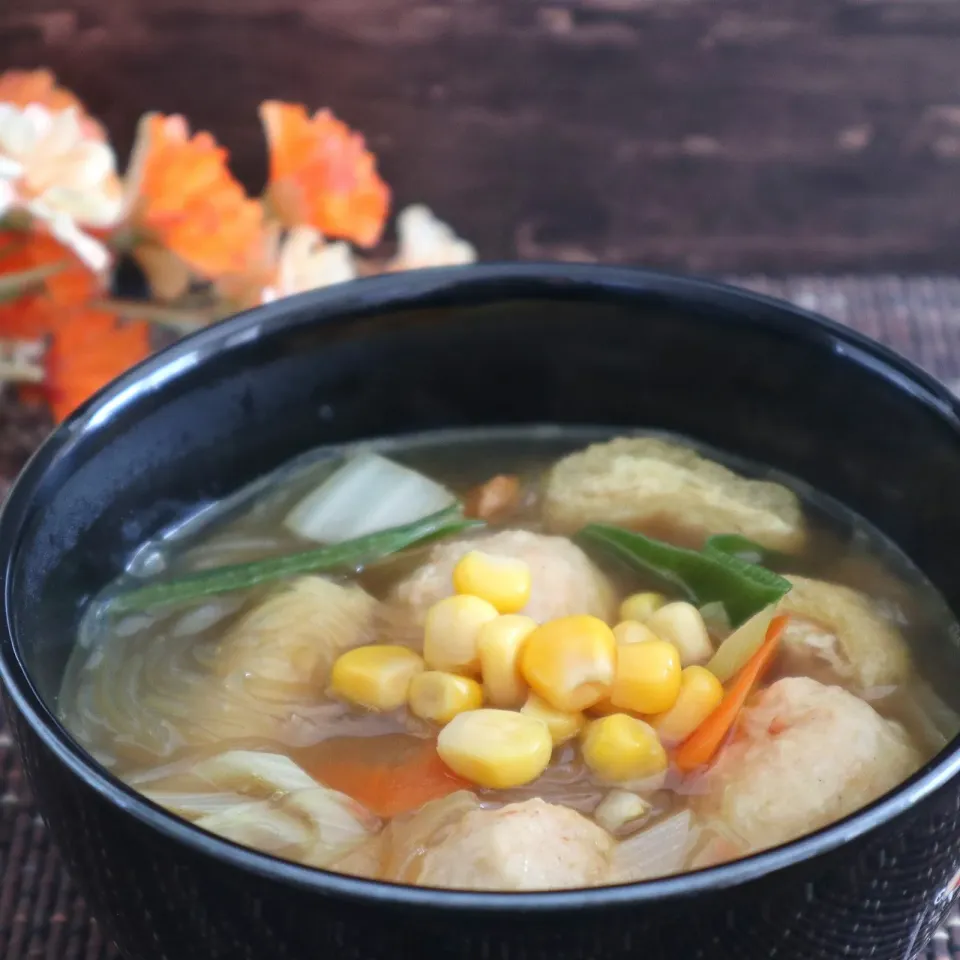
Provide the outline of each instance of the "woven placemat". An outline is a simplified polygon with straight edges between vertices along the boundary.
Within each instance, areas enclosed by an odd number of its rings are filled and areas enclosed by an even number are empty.
[[[90,919],[86,907],[63,870],[55,850],[26,790],[10,737],[0,715],[0,960],[106,960],[117,956]],[[803,307],[846,323],[902,352],[951,385],[960,387],[960,278],[795,278],[779,280],[748,276],[734,281],[763,293],[790,299]],[[42,412],[0,399],[0,496],[49,426]],[[960,917],[955,912],[946,926],[937,933],[922,955],[927,960],[960,960]]]

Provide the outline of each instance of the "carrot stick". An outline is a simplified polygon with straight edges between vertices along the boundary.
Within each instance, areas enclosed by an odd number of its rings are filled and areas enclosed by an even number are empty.
[[[464,504],[464,516],[490,521],[503,520],[516,510],[520,500],[521,492],[519,476],[513,475],[498,475],[468,492]]]
[[[434,741],[425,741],[421,747],[403,751],[397,762],[377,761],[357,757],[340,760],[328,758],[309,764],[309,772],[327,786],[351,797],[375,815],[386,818],[417,810],[427,802],[444,797],[461,789],[469,788],[469,784],[454,774],[440,759]]]
[[[674,756],[674,762],[681,771],[688,772],[709,763],[732,728],[749,695],[771,663],[776,653],[781,635],[788,619],[781,615],[771,619],[763,644],[744,666],[728,689],[721,703],[679,747]]]

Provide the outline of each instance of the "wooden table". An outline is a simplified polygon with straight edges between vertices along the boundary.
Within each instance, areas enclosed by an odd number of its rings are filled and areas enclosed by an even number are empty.
[[[214,130],[234,152],[237,170],[252,187],[263,182],[264,154],[255,109],[270,96],[329,106],[368,134],[400,203],[423,199],[475,240],[486,258],[518,256],[636,262],[711,272],[953,271],[960,263],[960,0],[121,0],[4,0],[0,7],[0,65],[52,65],[109,125],[124,152],[142,110],[184,111],[199,126]]]

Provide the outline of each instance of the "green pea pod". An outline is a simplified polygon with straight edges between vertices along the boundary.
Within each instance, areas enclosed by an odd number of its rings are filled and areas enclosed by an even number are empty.
[[[783,555],[768,549],[757,543],[738,534],[718,534],[708,537],[703,548],[703,553],[721,553],[734,556],[748,563],[755,565],[770,566],[784,559]]]
[[[651,574],[678,590],[691,602],[699,606],[715,602],[723,603],[733,627],[741,624],[766,606],[775,603],[791,589],[790,582],[765,567],[747,562],[737,555],[715,548],[695,551],[679,547],[610,525],[589,524],[579,532],[576,539],[586,546],[593,546],[622,561],[635,570]]]
[[[108,602],[109,609],[120,612],[142,610],[156,606],[195,600],[202,597],[250,588],[266,582],[311,572],[355,570],[409,548],[443,537],[484,526],[483,521],[464,519],[461,505],[455,505],[420,520],[339,543],[283,556],[190,573],[178,578],[152,583],[146,586],[119,593]]]

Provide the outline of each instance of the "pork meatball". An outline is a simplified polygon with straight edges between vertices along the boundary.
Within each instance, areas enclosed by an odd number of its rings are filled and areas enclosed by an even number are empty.
[[[540,622],[567,615],[590,614],[609,622],[616,614],[616,595],[608,579],[580,548],[564,537],[550,536],[519,530],[506,530],[488,536],[443,542],[434,548],[428,561],[394,589],[391,606],[396,611],[406,611],[415,627],[422,627],[427,612],[433,604],[453,593],[452,576],[455,565],[468,552],[476,549],[492,555],[519,559],[531,566],[532,588],[529,601],[521,612]]]
[[[425,853],[417,883],[422,886],[495,891],[529,891],[587,887],[602,882],[609,868],[609,857],[615,841],[607,832],[574,810],[536,799],[493,810],[480,809],[467,813],[443,841]]]
[[[761,693],[743,712],[735,739],[726,747],[706,777],[706,793],[694,800],[700,818],[720,822],[746,845],[746,854],[773,847],[817,830],[856,811],[886,793],[917,770],[922,759],[900,724],[880,716],[869,704],[840,687],[827,686],[807,677],[788,677],[780,680]]]
[[[844,586],[791,575],[787,577],[794,586],[779,604],[779,612],[791,614],[783,636],[784,652],[788,668],[800,673],[814,673],[827,680],[851,685],[862,691],[897,685],[905,681],[910,673],[910,661],[906,645],[897,627],[880,613],[865,595]]]
[[[698,547],[708,535],[723,533],[741,534],[770,549],[794,553],[804,546],[806,531],[800,501],[790,490],[776,483],[746,479],[684,446],[653,437],[621,438],[588,447],[561,460],[550,473],[545,490],[544,513],[548,529],[569,534],[592,522],[609,523]]]

